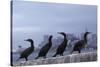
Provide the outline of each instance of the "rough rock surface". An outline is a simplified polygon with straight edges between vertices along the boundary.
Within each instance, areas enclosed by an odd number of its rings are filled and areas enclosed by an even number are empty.
[[[82,62],[96,61],[97,61],[97,52],[89,52],[85,53],[77,54],[72,54],[58,57],[54,57],[43,59],[32,60],[26,61],[21,61],[13,63],[13,66],[22,66],[33,65],[37,65],[48,64],[52,64],[65,63],[69,63]]]

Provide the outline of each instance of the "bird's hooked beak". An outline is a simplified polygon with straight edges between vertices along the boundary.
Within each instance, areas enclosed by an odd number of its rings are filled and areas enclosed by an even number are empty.
[[[29,40],[25,40],[23,41],[27,41]]]
[[[63,32],[58,32],[56,33],[61,34],[65,36],[67,35]]]
[[[61,34],[61,32],[56,32],[59,34]]]
[[[26,41],[28,40],[23,40]]]

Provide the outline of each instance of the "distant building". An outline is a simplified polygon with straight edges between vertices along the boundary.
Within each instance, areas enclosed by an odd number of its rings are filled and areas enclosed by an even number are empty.
[[[56,37],[58,38],[53,38],[52,41],[52,47],[56,47],[63,41],[63,37]],[[50,35],[44,35],[43,40],[39,45],[39,49],[40,48],[46,43],[47,43],[49,36]],[[79,40],[79,38],[78,38],[73,34],[68,34],[67,33],[68,37],[67,36],[68,40],[74,41],[75,40]]]
[[[77,41],[83,38],[83,33],[80,34],[80,37],[75,36],[77,35],[71,34],[70,33],[66,35],[68,35],[68,39],[69,43],[68,41],[68,47],[69,49],[73,47]],[[92,34],[91,39],[87,42],[89,42],[87,48],[88,49],[93,49],[91,48],[96,49],[97,49],[97,45],[96,40],[97,42],[96,34]],[[60,44],[63,40],[63,37],[56,37],[58,38],[53,38],[52,41],[52,48],[50,49],[56,49]],[[43,40],[39,45],[39,48],[43,47],[48,41],[49,35],[44,35]]]
[[[96,34],[92,34],[89,40],[87,48],[90,48],[97,49],[97,35]]]

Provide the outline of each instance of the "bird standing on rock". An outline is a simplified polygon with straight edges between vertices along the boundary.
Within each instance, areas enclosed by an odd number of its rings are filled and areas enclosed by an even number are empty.
[[[22,58],[23,58],[27,59],[25,60],[28,61],[28,57],[34,50],[34,41],[32,39],[28,39],[23,41],[27,41],[31,43],[31,46],[23,51],[20,56],[18,60]]]
[[[63,32],[58,32],[58,34],[60,34],[64,36],[64,40],[63,41],[58,47],[56,53],[53,57],[55,57],[59,54],[61,56],[63,56],[63,54],[67,45],[68,39],[67,41],[66,34]]]
[[[87,43],[87,35],[91,33],[89,32],[85,32],[84,35],[84,39],[77,42],[76,42],[74,47],[73,48],[72,52],[71,53],[75,52],[73,51],[78,51],[78,53],[81,53],[81,49],[84,48]]]
[[[34,59],[38,59],[40,57],[46,58],[46,56],[52,45],[52,37],[54,36],[50,35],[48,41],[48,43],[47,43],[41,48],[39,53],[37,57]]]

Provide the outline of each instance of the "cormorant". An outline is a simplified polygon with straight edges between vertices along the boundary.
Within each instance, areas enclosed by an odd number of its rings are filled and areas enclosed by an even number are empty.
[[[84,48],[87,43],[87,35],[91,33],[89,32],[85,32],[84,35],[84,39],[77,42],[76,42],[74,47],[73,48],[72,52],[71,53],[75,51],[79,51],[77,52],[81,53],[81,49]]]
[[[63,32],[58,32],[58,34],[60,34],[64,36],[64,39],[62,43],[58,46],[57,51],[55,55],[52,57],[56,57],[59,53],[60,56],[63,56],[63,54],[67,45],[68,39],[67,41],[66,34]]]
[[[52,45],[52,37],[54,36],[50,35],[48,41],[48,43],[47,43],[41,48],[39,53],[37,57],[34,59],[39,59],[37,58],[42,57],[46,58],[46,55],[50,49]]]
[[[32,39],[28,39],[23,41],[27,41],[31,43],[31,46],[23,51],[20,55],[19,59],[18,60],[22,58],[25,58],[27,62],[28,58],[28,57],[34,50],[34,41]]]

